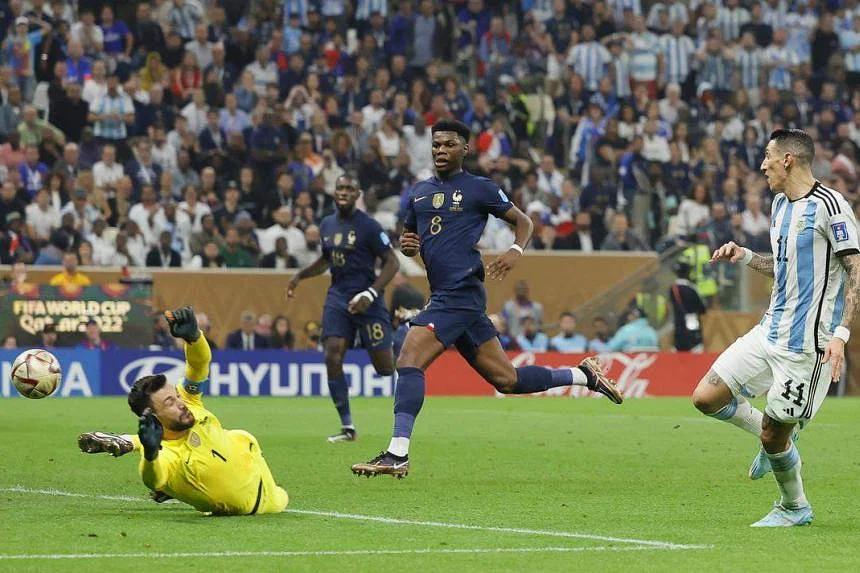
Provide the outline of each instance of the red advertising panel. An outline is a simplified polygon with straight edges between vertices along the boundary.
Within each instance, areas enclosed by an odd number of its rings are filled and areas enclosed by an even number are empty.
[[[694,388],[716,359],[717,353],[606,353],[598,356],[626,398],[661,396],[690,396]],[[451,396],[462,395],[469,396],[496,395],[495,389],[480,377],[456,351],[447,351],[428,370],[426,395]],[[537,365],[557,368],[576,365],[588,355],[582,354],[510,352],[509,356],[515,366]],[[548,396],[587,397],[594,395],[582,386],[553,388],[541,394]]]

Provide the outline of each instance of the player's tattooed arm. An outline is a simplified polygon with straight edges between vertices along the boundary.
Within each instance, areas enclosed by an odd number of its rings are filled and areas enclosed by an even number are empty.
[[[773,257],[767,257],[754,253],[753,252],[752,258],[747,266],[754,270],[771,278],[775,278],[774,265],[774,261]]]
[[[860,307],[860,254],[852,254],[841,257],[840,261],[847,274],[847,281],[845,285],[845,291],[844,308],[842,318],[841,325],[850,330],[852,324]]]

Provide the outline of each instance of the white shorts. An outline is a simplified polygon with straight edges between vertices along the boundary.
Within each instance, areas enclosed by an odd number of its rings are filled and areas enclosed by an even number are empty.
[[[831,362],[822,363],[823,353],[794,353],[773,344],[768,340],[764,327],[758,325],[730,345],[717,359],[711,368],[727,385],[734,396],[757,397],[767,392],[767,402],[765,413],[772,419],[785,423],[802,423],[812,419],[820,407],[828,392],[831,378]]]

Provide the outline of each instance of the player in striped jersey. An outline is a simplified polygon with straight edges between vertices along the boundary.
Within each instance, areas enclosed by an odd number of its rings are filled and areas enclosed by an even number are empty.
[[[715,251],[711,261],[726,260],[741,262],[775,280],[770,304],[760,323],[723,352],[695,390],[692,402],[704,414],[729,422],[758,436],[763,447],[750,468],[750,477],[757,480],[773,469],[781,497],[770,513],[752,526],[757,527],[777,527],[810,524],[814,515],[803,490],[800,456],[792,438],[796,426],[812,420],[827,394],[829,381],[838,381],[844,361],[844,348],[860,299],[860,248],[856,218],[848,202],[837,192],[820,184],[812,175],[811,164],[815,150],[811,137],[800,130],[779,129],[771,135],[761,169],[775,194],[770,228],[773,257],[763,257],[730,241]],[[764,413],[754,408],[747,399],[767,393],[767,402]]]

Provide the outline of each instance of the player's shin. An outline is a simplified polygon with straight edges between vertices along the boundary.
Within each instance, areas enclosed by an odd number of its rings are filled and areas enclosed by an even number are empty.
[[[343,373],[338,376],[329,376],[328,381],[329,392],[336,409],[340,417],[342,427],[347,428],[352,427],[352,421],[349,400],[349,386]]]
[[[795,509],[808,507],[809,503],[805,495],[801,475],[802,463],[799,453],[793,441],[786,451],[778,454],[768,454],[781,496],[780,505],[787,509]]]
[[[578,368],[566,368],[554,369],[538,366],[525,366],[516,369],[517,382],[511,393],[518,394],[526,394],[540,392],[559,386],[581,385],[586,386],[587,378],[584,372]]]
[[[423,405],[425,389],[425,374],[421,369],[412,367],[397,368],[398,376],[395,391],[394,414],[394,432],[388,450],[392,454],[403,457],[408,455],[409,444],[415,421]]]
[[[725,421],[759,437],[761,433],[763,415],[761,411],[751,405],[751,403],[741,397],[734,397],[727,405],[713,413],[707,414],[709,416],[719,420]]]

